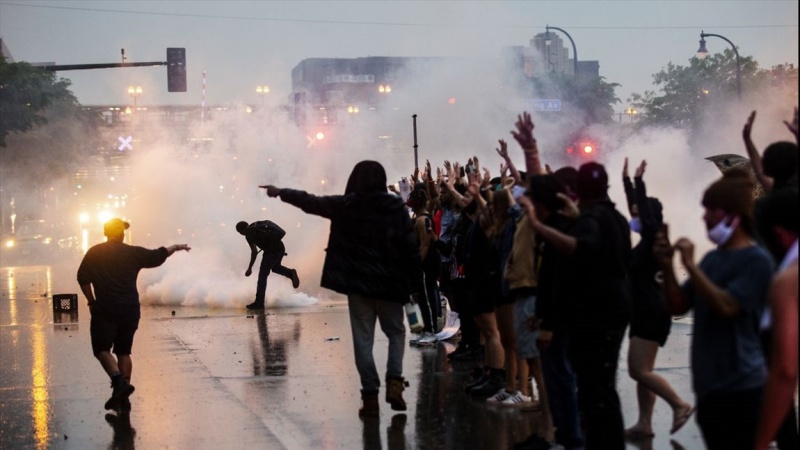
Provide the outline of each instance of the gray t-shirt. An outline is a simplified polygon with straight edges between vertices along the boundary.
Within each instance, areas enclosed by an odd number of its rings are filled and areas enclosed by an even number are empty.
[[[758,246],[732,250],[716,249],[705,255],[699,267],[714,284],[724,290],[740,304],[741,312],[733,317],[724,317],[711,310],[706,301],[697,297],[697,293],[689,280],[682,288],[694,310],[694,324],[691,357],[694,390],[699,399],[711,393],[726,393],[758,388],[764,385],[766,378],[766,364],[759,338],[759,321],[766,304],[767,291],[773,272],[773,262],[767,253]]]

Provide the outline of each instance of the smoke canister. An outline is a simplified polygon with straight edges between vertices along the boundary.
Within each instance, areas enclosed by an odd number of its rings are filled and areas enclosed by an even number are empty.
[[[423,332],[424,326],[421,319],[421,312],[417,303],[409,302],[404,305],[405,312],[408,320],[410,330],[415,333]]]

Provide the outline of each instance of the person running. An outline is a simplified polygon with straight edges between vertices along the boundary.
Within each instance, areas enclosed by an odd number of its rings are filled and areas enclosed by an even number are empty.
[[[267,220],[250,223],[241,221],[236,224],[236,231],[245,236],[251,252],[249,264],[244,276],[249,277],[252,273],[252,268],[259,252],[263,251],[262,259],[259,270],[255,300],[245,307],[249,310],[257,310],[264,309],[267,284],[267,279],[271,271],[291,279],[294,289],[299,287],[299,279],[296,270],[286,267],[281,264],[283,258],[286,254],[282,239],[285,235],[285,231],[275,223]]]
[[[773,269],[771,258],[754,240],[753,207],[753,181],[749,173],[740,169],[731,169],[707,188],[702,199],[707,236],[718,247],[706,254],[698,265],[694,258],[694,244],[686,238],[681,238],[672,246],[669,241],[667,227],[657,234],[654,252],[664,273],[664,294],[669,313],[683,315],[693,308],[694,316],[691,351],[691,367],[697,408],[696,419],[708,450],[740,448],[753,448],[759,415],[759,406],[766,377],[766,362],[759,338],[759,322],[765,306],[766,295]],[[676,249],[689,278],[682,286],[678,284],[672,259]]]
[[[107,241],[90,248],[82,260],[77,272],[77,280],[87,300],[91,315],[90,333],[93,353],[111,380],[112,394],[104,406],[106,410],[116,410],[121,413],[127,413],[131,409],[129,398],[135,388],[131,385],[132,363],[131,352],[135,333],[141,317],[139,295],[136,284],[139,271],[144,268],[153,268],[162,265],[168,257],[177,251],[190,251],[188,244],[179,244],[152,250],[124,243],[124,232],[130,227],[129,223],[115,217],[104,224],[104,231]]]
[[[322,274],[321,286],[347,295],[356,366],[360,379],[363,405],[359,411],[359,417],[375,417],[379,415],[378,397],[380,382],[373,355],[376,319],[389,340],[385,400],[395,411],[405,411],[407,407],[402,395],[407,383],[402,375],[405,344],[404,305],[411,297],[418,302],[423,285],[419,249],[409,215],[401,198],[387,192],[386,174],[382,165],[375,161],[365,160],[356,164],[351,173],[343,195],[316,196],[299,190],[283,189],[270,185],[264,186],[269,197],[277,197],[309,214],[317,215],[331,220],[330,232]]]
[[[652,416],[657,394],[670,404],[673,418],[670,433],[674,434],[687,422],[694,409],[676,393],[665,379],[653,371],[659,346],[663,347],[669,334],[672,320],[665,307],[660,281],[662,274],[652,251],[656,233],[662,226],[662,206],[658,199],[648,196],[643,178],[647,161],[642,161],[634,176],[635,188],[628,175],[628,161],[625,157],[622,176],[631,218],[630,225],[633,232],[640,234],[641,238],[634,249],[630,267],[630,282],[633,307],[629,336],[628,365],[630,377],[637,382],[636,388],[639,413],[637,422],[625,431],[626,440],[653,438]]]

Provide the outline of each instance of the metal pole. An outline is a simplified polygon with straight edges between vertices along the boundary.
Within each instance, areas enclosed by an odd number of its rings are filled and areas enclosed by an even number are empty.
[[[77,70],[108,68],[135,67],[156,66],[167,65],[167,62],[143,62],[141,63],[118,63],[96,64],[59,65],[51,65],[35,66],[46,70],[54,72],[58,71]]]
[[[417,133],[416,120],[417,116],[415,113],[413,116],[412,114],[413,126],[413,132],[414,146],[413,144],[414,152],[414,158],[415,168],[419,168],[418,161],[418,152]]]
[[[741,72],[740,57],[737,49],[735,45],[727,38],[721,35],[717,34],[713,34],[701,32],[701,40],[705,37],[717,37],[722,39],[729,43],[735,52],[737,68],[736,73],[736,83],[737,95],[740,100],[741,98]]]
[[[560,28],[552,26],[546,25],[546,31],[552,29],[560,31],[566,35],[569,39],[572,45],[573,49],[573,53],[574,59],[573,64],[574,76],[577,80],[578,74],[578,60],[576,46],[574,41],[570,35],[564,30]]]

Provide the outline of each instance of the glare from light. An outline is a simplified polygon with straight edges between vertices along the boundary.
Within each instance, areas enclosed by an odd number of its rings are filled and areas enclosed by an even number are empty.
[[[323,132],[318,132],[315,134],[315,138],[318,140],[322,140],[326,137],[325,136]]]
[[[15,245],[15,241],[12,239],[10,239],[6,241],[5,246],[7,248],[13,248]]]
[[[79,222],[82,224],[88,222],[90,217],[89,214],[84,212],[79,215]]]
[[[585,145],[583,149],[584,153],[589,154],[593,152],[593,147],[590,145]]]

